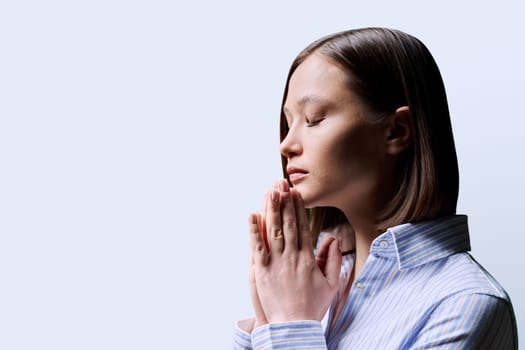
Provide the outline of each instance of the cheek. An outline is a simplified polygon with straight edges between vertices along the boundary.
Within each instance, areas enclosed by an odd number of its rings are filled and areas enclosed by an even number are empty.
[[[342,171],[342,175],[354,180],[367,181],[375,179],[380,171],[382,160],[379,135],[375,130],[370,127],[362,127],[353,129],[340,135],[336,138],[333,146],[332,157],[338,166]]]

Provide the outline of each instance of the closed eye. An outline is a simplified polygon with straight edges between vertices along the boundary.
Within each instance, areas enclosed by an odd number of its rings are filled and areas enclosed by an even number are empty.
[[[323,118],[318,118],[320,119],[316,119],[312,121],[307,120],[306,123],[308,128],[309,127],[313,127],[318,125],[325,119]]]

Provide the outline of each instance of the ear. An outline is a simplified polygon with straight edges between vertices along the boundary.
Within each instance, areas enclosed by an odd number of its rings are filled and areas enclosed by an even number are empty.
[[[395,111],[391,116],[386,130],[387,135],[386,146],[386,153],[393,155],[399,154],[408,148],[410,145],[412,137],[412,120],[410,111],[408,106],[402,106]]]

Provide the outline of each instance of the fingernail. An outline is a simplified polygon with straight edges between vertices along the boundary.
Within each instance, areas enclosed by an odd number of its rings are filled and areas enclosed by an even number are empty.
[[[290,188],[287,181],[286,180],[282,180],[280,186],[282,191],[285,192],[289,192]]]

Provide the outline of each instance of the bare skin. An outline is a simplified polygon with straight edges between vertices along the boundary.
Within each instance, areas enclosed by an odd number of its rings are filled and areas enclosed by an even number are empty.
[[[266,198],[266,208],[268,208],[265,219],[267,236],[267,246],[262,237],[260,223],[263,219],[261,215],[256,213],[250,215],[250,239],[252,250],[252,261],[250,276],[252,295],[256,317],[255,327],[264,324],[308,319],[313,320],[321,320],[338,289],[339,276],[341,263],[341,253],[337,239],[330,238],[325,241],[318,254],[318,258],[326,262],[320,268],[312,250],[312,237],[308,225],[304,203],[296,190],[287,188],[283,192],[272,190]],[[317,303],[310,303],[315,298]]]
[[[368,122],[375,116],[348,87],[343,70],[324,57],[314,54],[300,64],[290,79],[288,93],[284,108],[289,131],[281,146],[281,154],[288,159],[288,172],[293,188],[285,181],[278,182],[265,196],[263,213],[251,213],[249,220],[250,242],[252,256],[250,268],[250,288],[256,318],[250,325],[256,327],[264,324],[300,320],[322,320],[339,288],[339,277],[342,259],[341,250],[355,247],[355,265],[346,292],[350,290],[354,276],[358,276],[366,262],[372,241],[381,233],[376,230],[376,217],[388,201],[392,191],[396,156],[408,147],[410,130],[410,115],[407,107],[401,107],[380,122]],[[339,234],[337,238],[329,237],[323,241],[317,257],[313,255],[311,234],[305,208],[328,206],[339,208],[345,215],[355,234]],[[336,316],[340,313],[345,298],[336,307]]]

